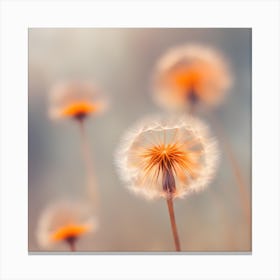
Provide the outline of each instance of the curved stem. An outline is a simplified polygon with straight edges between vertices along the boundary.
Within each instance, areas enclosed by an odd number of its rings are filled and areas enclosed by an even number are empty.
[[[247,189],[246,186],[245,180],[241,171],[238,163],[234,155],[231,147],[228,141],[221,128],[219,123],[213,115],[212,118],[212,122],[219,137],[219,138],[223,140],[224,148],[233,170],[236,179],[240,197],[241,202],[244,215],[246,219],[248,225],[251,230],[251,220],[250,201],[250,197]]]
[[[181,251],[179,235],[178,234],[176,223],[175,217],[173,204],[173,200],[172,196],[167,198],[167,203],[169,214],[170,220],[173,236],[174,241],[175,245],[176,251]]]
[[[215,190],[211,193],[210,197],[212,201],[213,205],[215,205],[215,207],[218,207],[219,212],[221,216],[221,224],[224,228],[227,234],[226,233],[227,238],[227,242],[226,243],[228,247],[227,251],[236,251],[238,250],[236,240],[236,233],[233,229],[231,224],[230,223],[230,219],[231,221],[229,214],[228,207],[226,207],[224,198],[221,197],[221,193],[216,193]]]

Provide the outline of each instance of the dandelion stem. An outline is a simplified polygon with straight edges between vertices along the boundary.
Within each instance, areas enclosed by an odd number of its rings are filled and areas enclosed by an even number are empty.
[[[70,251],[75,252],[76,250],[76,240],[72,239],[68,239],[70,240],[67,240],[68,245],[69,243]]]
[[[169,214],[171,226],[174,240],[176,251],[181,251],[180,244],[179,236],[178,233],[176,223],[175,217],[173,204],[173,200],[172,196],[171,196],[167,198],[167,203]]]
[[[88,136],[86,132],[85,126],[84,119],[80,119],[82,120],[79,120],[79,124],[81,137],[81,145],[82,153],[86,171],[87,182],[86,186],[86,190],[87,192],[90,196],[93,201],[95,206],[97,206],[98,200],[98,194],[96,184],[96,182],[93,171],[94,170],[93,166],[93,162],[91,157],[90,154],[90,148]]]
[[[212,121],[214,125],[216,131],[219,136],[219,138],[223,140],[223,143],[225,151],[232,167],[233,172],[236,179],[240,198],[244,215],[246,219],[249,228],[251,231],[251,219],[250,202],[250,198],[248,190],[247,191],[245,180],[242,173],[238,163],[235,157],[230,144],[227,139],[222,130],[218,122],[214,116],[212,116]]]

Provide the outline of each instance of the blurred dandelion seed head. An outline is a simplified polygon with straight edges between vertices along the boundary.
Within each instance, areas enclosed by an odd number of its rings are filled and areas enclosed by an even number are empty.
[[[51,89],[50,96],[50,106],[49,113],[50,117],[55,119],[64,118],[72,118],[76,119],[81,120],[91,115],[96,115],[104,112],[107,107],[108,103],[107,99],[96,89],[92,83],[85,81],[70,81],[66,82],[62,82],[57,84]]]
[[[160,59],[156,67],[154,78],[154,97],[157,103],[161,106],[168,109],[174,110],[190,108],[196,105],[200,105],[208,107],[216,106],[222,102],[227,91],[232,84],[232,80],[228,64],[223,56],[218,52],[212,49],[197,45],[187,45],[171,49]]]
[[[38,244],[43,248],[48,248],[61,241],[75,240],[88,233],[96,231],[97,227],[96,219],[92,215],[92,208],[88,204],[81,202],[65,201],[61,201],[51,205],[44,210],[39,220],[37,230],[37,236]]]
[[[157,117],[147,118],[126,133],[121,145],[116,154],[116,158],[121,177],[125,181],[129,188],[135,192],[143,195],[147,198],[153,198],[166,197],[170,195],[173,197],[182,197],[192,192],[198,192],[207,186],[215,173],[217,165],[218,151],[216,141],[210,137],[207,127],[200,121],[190,116],[179,116],[166,120],[161,116]]]

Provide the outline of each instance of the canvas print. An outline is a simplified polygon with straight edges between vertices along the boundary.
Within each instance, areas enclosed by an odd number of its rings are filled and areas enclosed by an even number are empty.
[[[193,253],[247,253],[251,252],[251,89],[251,29],[242,28],[30,28],[28,32],[28,247],[30,253],[59,253],[64,252],[97,253]]]

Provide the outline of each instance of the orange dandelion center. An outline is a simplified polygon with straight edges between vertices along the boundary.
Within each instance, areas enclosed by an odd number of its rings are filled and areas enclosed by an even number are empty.
[[[89,230],[89,226],[87,225],[76,225],[72,224],[74,225],[69,225],[62,227],[58,229],[51,235],[51,239],[54,241],[55,241],[67,240],[73,238],[78,238],[79,236],[84,234],[88,232]]]
[[[174,84],[175,85],[183,89],[190,88],[188,87],[195,86],[200,80],[200,73],[194,70],[190,71],[187,69],[178,69],[176,72],[175,70],[171,78],[173,78],[172,81]]]
[[[170,193],[176,193],[175,178],[176,176],[181,180],[186,181],[197,178],[200,168],[201,170],[200,157],[200,151],[188,149],[190,147],[190,143],[180,144],[176,143],[174,144],[165,144],[157,145],[147,149],[142,153],[142,157],[145,162],[144,167],[144,171],[146,176],[152,175],[153,179],[158,179],[159,175],[162,174],[162,186],[164,191]]]
[[[207,65],[203,65],[197,64],[199,65],[186,66],[182,66],[171,70],[167,73],[167,77],[166,81],[168,85],[177,90],[180,95],[198,99],[199,98],[198,94],[200,93],[204,86],[205,78],[211,74],[211,69]]]
[[[75,117],[84,117],[91,113],[96,112],[99,106],[96,104],[91,103],[83,101],[81,102],[71,103],[70,105],[66,106],[62,112],[62,115],[66,116]]]

